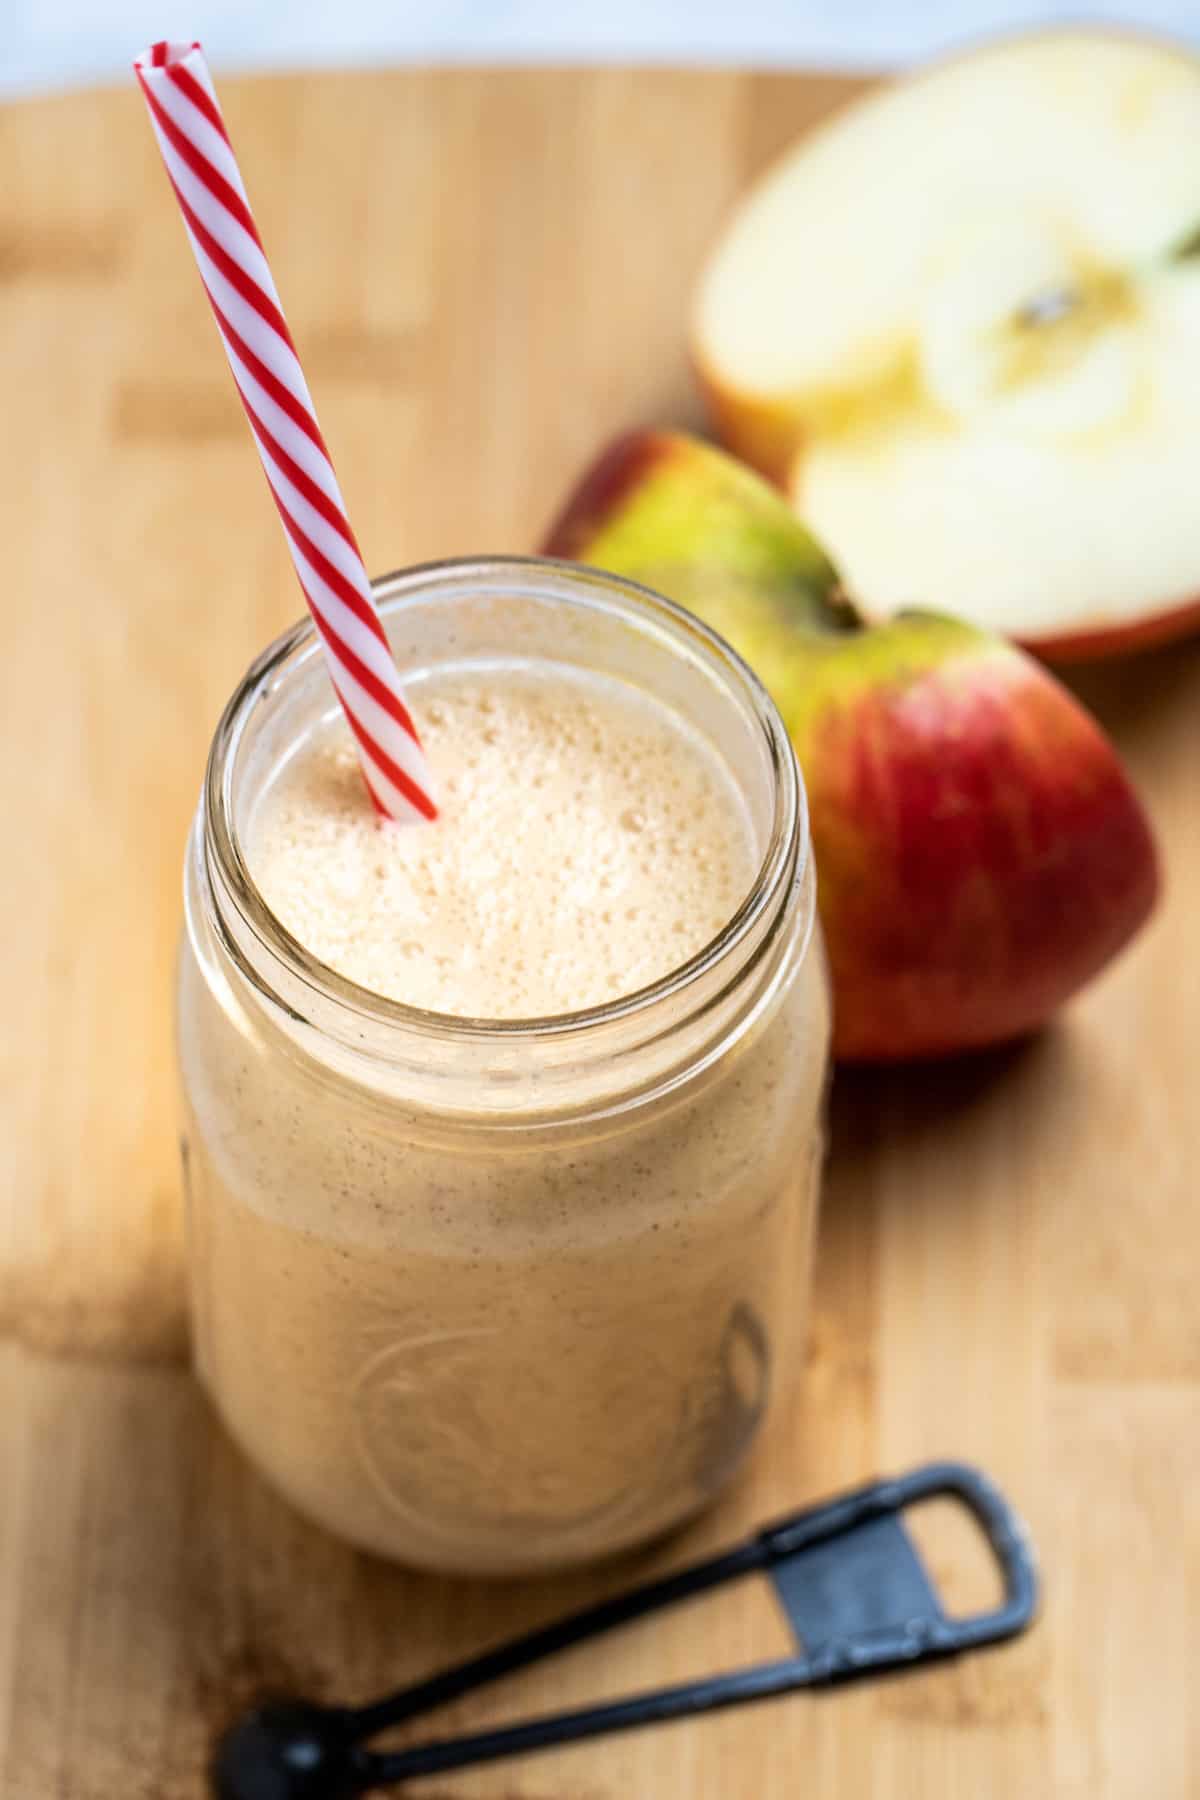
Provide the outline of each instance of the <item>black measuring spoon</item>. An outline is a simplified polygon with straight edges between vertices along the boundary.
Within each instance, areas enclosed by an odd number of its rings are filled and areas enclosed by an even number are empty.
[[[1008,1503],[987,1479],[967,1465],[943,1462],[863,1487],[770,1525],[727,1552],[606,1600],[358,1709],[331,1708],[300,1700],[281,1700],[251,1711],[225,1734],[217,1748],[211,1776],[217,1800],[349,1800],[374,1788],[644,1725],[700,1715],[720,1708],[914,1665],[1008,1639],[1028,1627],[1037,1605],[1037,1578],[1028,1539]],[[430,1739],[396,1751],[372,1751],[365,1745],[377,1734],[574,1644],[754,1571],[768,1574],[797,1641],[797,1655],[590,1707],[551,1714],[454,1738]],[[936,1495],[953,1495],[972,1512],[986,1535],[1004,1578],[1004,1600],[992,1611],[962,1619],[947,1616],[900,1516],[905,1507]]]

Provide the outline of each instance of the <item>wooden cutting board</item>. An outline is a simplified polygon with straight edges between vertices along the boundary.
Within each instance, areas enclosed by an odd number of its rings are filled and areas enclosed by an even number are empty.
[[[703,1524],[655,1555],[551,1584],[451,1585],[355,1557],[301,1522],[259,1482],[215,1429],[186,1367],[169,1010],[183,840],[217,710],[249,657],[300,610],[293,578],[132,81],[124,90],[14,106],[0,114],[0,444],[4,587],[0,616],[0,944],[4,961],[0,1114],[0,1791],[10,1800],[193,1800],[212,1731],[264,1684],[350,1699],[399,1682],[844,1484],[944,1453],[979,1460],[1025,1512],[1045,1562],[1046,1609],[1037,1630],[1014,1646],[917,1676],[608,1741],[411,1789],[444,1800],[792,1800],[1010,1799],[1181,1800],[1200,1791],[1200,1739],[1188,1721],[1200,1632],[1200,1306],[1197,1302],[1200,1020],[1200,646],[1167,650],[1080,680],[1128,756],[1164,842],[1170,893],[1151,931],[1051,1034],[1022,1050],[949,1068],[840,1078],[803,1405],[769,1437],[749,1476]],[[370,566],[533,544],[568,483],[607,434],[632,422],[698,419],[681,336],[686,298],[704,250],[742,184],[783,144],[852,89],[837,80],[613,72],[343,74],[223,84],[232,130]],[[751,1585],[638,1627],[451,1711],[447,1730],[780,1653],[783,1637],[766,1595]],[[942,1575],[970,1599],[971,1549],[933,1518],[922,1527]]]

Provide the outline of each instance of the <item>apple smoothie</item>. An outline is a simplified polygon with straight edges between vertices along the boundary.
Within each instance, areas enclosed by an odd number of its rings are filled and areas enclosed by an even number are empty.
[[[660,1532],[702,1506],[736,1469],[795,1366],[813,1241],[828,1014],[797,773],[769,702],[725,647],[650,595],[545,564],[486,564],[402,576],[380,595],[440,797],[434,825],[391,826],[374,815],[345,725],[322,694],[307,627],[254,670],[222,722],[190,856],[180,1015],[196,1353],[201,1376],[230,1431],[268,1478],[307,1515],[369,1550],[452,1571],[524,1571],[593,1556]]]

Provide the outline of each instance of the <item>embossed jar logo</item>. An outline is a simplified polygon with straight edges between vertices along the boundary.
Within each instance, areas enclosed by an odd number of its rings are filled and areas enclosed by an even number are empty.
[[[496,1326],[394,1336],[380,1345],[378,1335],[353,1387],[353,1416],[357,1453],[373,1489],[385,1509],[431,1532],[466,1528],[568,1530],[595,1522],[635,1520],[685,1480],[700,1500],[719,1483],[749,1442],[765,1404],[770,1356],[761,1324],[749,1306],[738,1304],[703,1356],[693,1356],[682,1380],[678,1345],[647,1343],[644,1330],[594,1332],[575,1326],[550,1334]]]

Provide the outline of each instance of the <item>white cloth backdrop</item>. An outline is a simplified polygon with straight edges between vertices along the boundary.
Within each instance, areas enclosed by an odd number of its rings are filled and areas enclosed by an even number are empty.
[[[1200,0],[1130,0],[1118,7],[1101,0],[1049,7],[1026,0],[649,0],[189,0],[0,0],[0,93],[31,93],[71,84],[126,79],[130,58],[154,37],[200,37],[217,70],[408,61],[634,61],[871,67],[909,62],[989,32],[1057,21],[1106,19],[1183,35],[1200,44]]]

